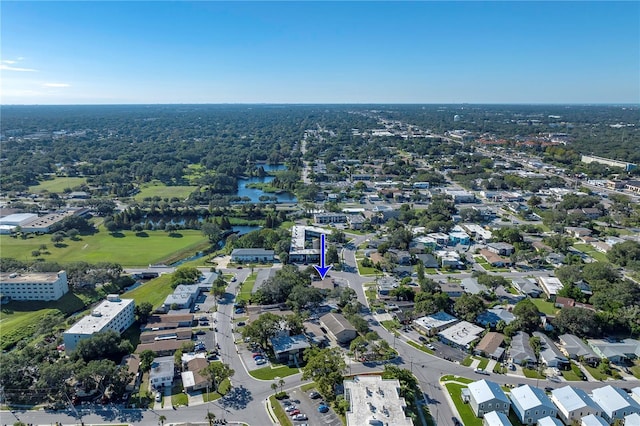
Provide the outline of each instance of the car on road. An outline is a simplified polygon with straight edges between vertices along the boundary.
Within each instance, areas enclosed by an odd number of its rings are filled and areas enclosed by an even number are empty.
[[[553,388],[551,387],[546,387],[544,388],[545,392],[552,392],[553,390]]]
[[[323,413],[327,413],[329,411],[329,407],[323,404],[318,407],[318,412]]]
[[[289,415],[293,417],[299,414],[300,414],[300,410],[298,409],[294,409],[289,412]]]
[[[233,278],[232,276],[231,282],[236,282],[237,280],[238,279],[234,276]]]
[[[475,373],[485,375],[490,375],[490,373],[482,368],[475,368],[474,371]]]
[[[301,421],[308,420],[308,417],[304,414],[298,414],[294,416],[293,415],[293,420],[296,421]]]
[[[313,391],[309,393],[309,397],[312,399],[316,399],[321,397],[321,396],[318,392],[314,391]]]

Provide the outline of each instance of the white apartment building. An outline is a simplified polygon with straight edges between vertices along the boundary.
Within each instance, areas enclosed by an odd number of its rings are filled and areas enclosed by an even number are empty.
[[[57,273],[30,273],[26,274],[10,273],[4,273],[0,274],[0,294],[4,297],[8,297],[13,300],[34,300],[49,301],[58,300],[69,291],[67,276],[66,271],[61,271]]]
[[[93,310],[91,314],[82,318],[63,334],[66,352],[68,353],[74,350],[80,340],[88,338],[97,333],[112,330],[121,334],[135,321],[134,310],[135,304],[133,299],[120,299],[117,294],[112,294],[107,296],[107,300],[104,301]]]

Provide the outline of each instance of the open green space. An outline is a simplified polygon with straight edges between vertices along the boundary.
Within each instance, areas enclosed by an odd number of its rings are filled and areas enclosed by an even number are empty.
[[[546,377],[545,375],[540,373],[535,369],[527,368],[523,368],[523,372],[525,376],[525,377],[529,378],[538,379],[545,379]]]
[[[554,303],[550,302],[547,302],[547,301],[543,299],[538,298],[536,299],[530,299],[533,303],[538,309],[541,312],[548,315],[556,315],[558,311],[559,313],[559,308],[555,307]]]
[[[137,306],[142,302],[148,302],[153,305],[154,309],[160,306],[169,294],[173,293],[173,289],[170,282],[171,278],[171,274],[166,274],[154,279],[153,279],[130,291],[123,294],[122,297],[125,298],[134,299]]]
[[[488,366],[489,360],[489,359],[482,357],[479,356],[474,358],[480,361],[477,367],[478,368],[484,369]]]
[[[455,375],[445,375],[440,378],[441,383],[442,382],[448,382],[452,381],[467,384],[473,382],[474,380],[459,376]]]
[[[0,348],[4,349],[25,338],[32,336],[41,322],[47,315],[62,316],[66,316],[83,309],[90,298],[73,293],[68,293],[56,301],[27,301],[23,302],[17,301],[12,301],[2,306],[0,313]]]
[[[594,259],[600,262],[608,262],[606,254],[600,252],[590,245],[586,244],[582,244],[576,243],[574,247],[590,256]]]
[[[274,367],[269,366],[259,369],[253,370],[249,372],[251,376],[257,379],[262,380],[272,380],[278,377],[282,378],[299,373],[299,369],[286,366],[282,366]]]
[[[611,378],[615,379],[619,379],[620,377],[616,370],[612,369],[610,374],[605,373],[597,367],[592,367],[586,364],[582,365],[591,375],[595,379],[601,381],[605,381]]]
[[[461,363],[461,365],[468,367],[471,366],[471,365],[473,361],[473,357],[470,355],[469,355],[465,357],[465,358]]]
[[[257,276],[257,272],[255,272],[250,275],[247,278],[242,284],[236,301],[244,301],[248,303],[250,300],[252,292]]]
[[[565,380],[570,381],[581,381],[582,373],[580,369],[576,364],[572,363],[571,365],[571,369],[569,370],[563,370],[561,373]]]
[[[34,193],[48,192],[51,193],[62,193],[67,188],[71,189],[75,187],[80,186],[86,183],[86,178],[78,177],[57,177],[51,180],[46,180],[41,182],[37,185],[29,187],[29,192]]]
[[[380,272],[378,271],[372,267],[366,267],[362,265],[363,258],[357,258],[358,273],[362,276],[370,276],[375,275]]]
[[[207,394],[206,389],[202,394],[204,402],[214,401],[220,398],[230,391],[231,383],[228,377],[220,384],[219,391],[221,392],[217,392],[212,390],[210,390]]]
[[[171,404],[174,406],[188,406],[188,397],[183,391],[183,386],[180,380],[176,380],[172,387]]]
[[[462,424],[466,426],[482,426],[482,419],[476,417],[471,408],[470,404],[465,404],[461,397],[461,390],[468,386],[454,383],[447,383],[445,386],[458,412]]]
[[[106,262],[120,263],[123,267],[146,266],[157,263],[168,263],[187,256],[208,246],[208,241],[199,230],[181,230],[171,234],[161,231],[145,231],[143,236],[137,236],[133,231],[123,231],[112,234],[101,228],[98,232],[92,235],[83,235],[74,240],[67,238],[57,246],[51,242],[51,235],[29,235],[27,239],[16,238],[6,235],[0,235],[0,247],[3,257],[26,261],[33,260],[32,252],[38,250],[42,244],[47,245],[47,253],[40,256],[41,259],[63,263],[82,261],[91,263]]]
[[[635,365],[631,367],[629,367],[629,369],[633,375],[634,376],[639,379],[640,379],[640,361],[636,360],[635,363]]]
[[[162,199],[166,198],[170,199],[175,197],[181,200],[186,199],[191,193],[198,188],[194,186],[168,186],[161,182],[156,180],[143,184],[139,187],[140,191],[133,197],[136,201],[142,201],[146,198],[160,197]]]

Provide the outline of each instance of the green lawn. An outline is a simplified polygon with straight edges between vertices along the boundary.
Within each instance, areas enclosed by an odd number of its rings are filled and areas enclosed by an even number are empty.
[[[387,320],[385,321],[381,321],[381,325],[386,329],[389,331],[392,331],[397,329],[400,328],[401,324],[396,320]]]
[[[286,366],[281,366],[273,368],[270,366],[259,369],[253,370],[249,372],[251,376],[257,379],[262,380],[272,380],[277,377],[283,378],[292,375],[299,373],[299,369]]]
[[[465,357],[465,358],[461,363],[461,365],[468,367],[471,366],[471,365],[473,361],[473,357],[470,355],[469,355]]]
[[[574,247],[579,250],[583,252],[600,262],[606,262],[608,263],[607,255],[596,250],[593,246],[586,244],[580,244],[576,243],[578,244],[574,244]]]
[[[571,369],[570,370],[562,371],[562,375],[566,381],[581,381],[582,373],[580,370],[580,368],[576,365],[572,363],[571,365]]]
[[[191,192],[195,191],[198,187],[194,186],[168,186],[158,181],[151,181],[153,182],[146,183],[140,186],[140,191],[133,197],[137,201],[142,201],[147,198],[159,197],[163,199],[166,198],[170,199],[176,197],[181,200],[183,200],[187,198]]]
[[[173,292],[173,289],[170,284],[171,274],[166,274],[149,281],[138,287],[122,295],[123,298],[127,298],[134,299],[136,304],[137,305],[144,301],[151,303],[155,309],[157,308],[163,303],[167,296]]]
[[[183,384],[179,381],[175,381],[172,387],[171,404],[175,406],[188,406],[188,397],[183,391]]]
[[[636,361],[634,366],[633,366],[629,368],[632,373],[636,378],[640,379],[640,361]]]
[[[376,275],[379,271],[372,267],[366,267],[362,265],[362,260],[364,259],[358,258],[357,257],[358,274],[362,276],[367,276]]]
[[[588,365],[584,364],[583,367],[589,371],[589,372],[596,380],[605,381],[610,378],[618,379],[617,375],[617,371],[612,369],[612,374],[608,375],[600,371],[600,369],[596,367],[596,368],[592,367]]]
[[[476,357],[476,359],[478,359],[480,361],[477,368],[485,369],[488,365],[489,361],[489,359],[482,357]]]
[[[559,309],[554,306],[554,303],[550,302],[545,301],[547,300],[536,298],[538,299],[530,299],[533,303],[538,309],[541,312],[548,315],[556,315],[559,310]]]
[[[278,422],[280,426],[292,426],[291,420],[279,402],[273,394],[269,398],[270,403],[277,418]]]
[[[50,193],[63,193],[64,189],[69,188],[73,188],[79,186],[86,183],[86,179],[79,177],[57,177],[51,180],[46,180],[41,182],[37,185],[29,187],[29,192],[34,193],[38,193],[46,191]]]
[[[257,276],[257,272],[255,272],[250,275],[247,278],[242,284],[237,298],[237,302],[243,300],[248,303],[250,300],[252,293],[253,287],[255,283]]]
[[[220,384],[219,391],[221,392],[216,392],[212,390],[207,394],[206,390],[202,392],[204,402],[214,401],[220,398],[226,394],[230,390],[231,384],[230,380],[227,378]]]
[[[544,379],[547,377],[542,374],[539,373],[536,369],[524,368],[523,367],[523,372],[526,378],[535,378]]]
[[[411,346],[417,349],[429,354],[433,354],[433,351],[430,350],[423,345],[420,344],[410,340],[406,342]]]
[[[111,262],[118,263],[125,267],[144,266],[156,263],[165,263],[178,260],[208,246],[208,240],[197,230],[180,230],[172,236],[163,231],[146,231],[143,238],[130,231],[123,231],[112,235],[102,228],[96,234],[80,236],[76,241],[66,238],[57,248],[51,241],[51,235],[30,235],[27,239],[13,238],[7,235],[0,235],[0,249],[3,257],[26,261],[33,259],[31,253],[43,244],[47,246],[48,254],[43,254],[40,258],[61,263],[84,261],[91,263],[104,262]]]
[[[445,382],[452,381],[466,384],[474,382],[474,380],[459,376],[455,375],[445,375],[440,378],[440,382]]]
[[[461,397],[461,390],[468,386],[454,383],[446,383],[446,388],[457,409],[460,419],[465,426],[482,426],[482,419],[476,417],[471,408],[470,404],[465,404]]]

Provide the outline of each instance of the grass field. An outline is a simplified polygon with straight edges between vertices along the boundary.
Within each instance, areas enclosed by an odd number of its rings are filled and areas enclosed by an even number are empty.
[[[483,424],[482,419],[476,417],[473,412],[471,408],[470,404],[465,404],[461,397],[461,389],[468,387],[460,384],[452,383],[447,383],[445,386],[459,414],[460,419],[465,426],[480,426]]]
[[[300,370],[297,368],[292,368],[287,366],[283,366],[273,367],[270,366],[250,371],[249,374],[253,377],[260,380],[272,380],[276,377],[284,378],[285,377],[299,373]]]
[[[248,303],[251,297],[252,292],[257,276],[257,272],[255,272],[248,276],[246,280],[242,283],[239,294],[238,293],[237,301],[243,300]]]
[[[590,256],[597,261],[609,263],[606,254],[600,252],[590,245],[586,244],[574,244],[574,247]]]
[[[86,183],[86,179],[79,177],[57,177],[53,179],[41,182],[37,185],[29,187],[29,192],[34,193],[38,193],[46,191],[50,193],[63,193],[64,189],[68,188],[72,188]]]
[[[171,275],[167,274],[151,280],[132,290],[123,294],[122,297],[125,298],[134,299],[137,306],[144,301],[151,303],[154,308],[158,308],[169,294],[173,292],[173,290],[170,284]]]
[[[544,379],[547,377],[540,373],[535,369],[525,368],[523,368],[523,372],[526,378],[533,378]]]
[[[556,308],[552,302],[548,302],[545,300],[541,299],[537,298],[539,299],[530,299],[533,303],[538,309],[541,312],[548,315],[556,315],[559,310],[560,309]]]
[[[277,418],[278,422],[281,426],[288,426],[292,425],[290,418],[284,410],[282,406],[273,394],[269,398],[270,403],[272,407],[273,411]]]
[[[191,192],[195,191],[198,188],[194,186],[168,186],[158,181],[154,181],[140,185],[140,191],[134,196],[134,200],[141,201],[149,197],[159,197],[163,199],[166,198],[170,199],[174,197],[183,200],[187,198]]]
[[[565,380],[570,381],[581,381],[582,373],[579,367],[573,363],[571,365],[571,369],[569,370],[563,370],[561,373]]]
[[[0,236],[0,248],[3,257],[26,261],[33,259],[31,252],[39,249],[42,244],[47,245],[48,254],[43,254],[40,258],[61,263],[84,261],[91,263],[104,262],[111,262],[118,263],[125,267],[146,266],[150,264],[166,262],[184,257],[208,246],[208,240],[197,230],[180,230],[172,236],[163,231],[146,231],[146,237],[140,237],[130,231],[123,231],[112,235],[102,228],[97,234],[80,236],[76,241],[66,238],[57,248],[51,241],[51,235],[30,235],[27,239],[13,238],[7,235]]]
[[[220,393],[211,390],[207,394],[206,390],[202,393],[204,402],[214,401],[220,398],[226,394],[229,390],[231,386],[231,381],[227,377],[219,386]]]
[[[359,275],[364,276],[370,276],[375,275],[380,272],[378,271],[372,267],[366,267],[362,265],[362,260],[365,258],[357,258],[357,263],[358,271]]]

